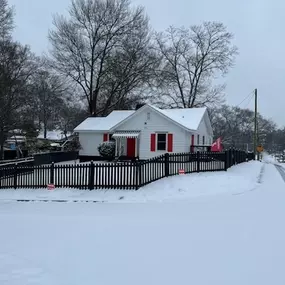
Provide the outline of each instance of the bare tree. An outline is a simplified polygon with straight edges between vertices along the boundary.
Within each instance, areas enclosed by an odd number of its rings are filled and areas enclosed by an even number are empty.
[[[10,40],[0,41],[0,135],[1,159],[3,156],[3,146],[9,132],[11,130],[17,126],[19,117],[18,115],[26,100],[27,90],[27,85],[31,76],[34,71],[34,64],[33,57],[28,47],[25,47],[17,43],[11,42]]]
[[[156,34],[156,38],[157,48],[161,55],[161,64],[160,68],[157,72],[157,83],[156,90],[161,94],[160,101],[165,102],[171,106],[175,107],[190,108],[221,103],[223,100],[223,96],[224,85],[213,85],[213,81],[218,74],[226,74],[233,65],[237,49],[232,43],[233,35],[227,31],[225,26],[221,23],[217,22],[205,22],[199,26],[193,26],[188,29],[171,27],[165,32]]]
[[[8,1],[6,0],[0,0],[0,39],[2,40],[6,39],[11,36],[11,33],[14,27],[14,12],[13,8],[8,5]]]
[[[67,93],[67,88],[59,76],[50,72],[44,67],[38,70],[32,77],[31,85],[30,87],[31,103],[33,103],[29,107],[33,109],[34,117],[34,121],[37,121],[40,130],[43,129],[44,133],[44,138],[48,137],[47,136],[47,131],[55,127],[59,121],[61,108],[65,105],[65,100]]]
[[[52,45],[51,56],[51,64],[59,73],[70,78],[80,87],[88,103],[90,113],[94,116],[105,114],[133,91],[147,81],[148,70],[152,70],[150,50],[148,47],[150,39],[148,21],[143,8],[139,7],[135,9],[131,8],[129,0],[73,0],[69,12],[69,19],[59,15],[54,18],[54,28],[49,35],[50,41]]]
[[[239,108],[226,105],[222,105],[221,107],[212,109],[211,108],[210,115],[215,137],[222,137],[223,144],[227,147],[232,147],[241,148],[245,149],[247,145],[249,150],[253,150],[254,119],[254,113],[252,110]],[[259,142],[266,148],[270,148],[271,146],[270,140],[272,136],[271,134],[277,130],[276,124],[272,121],[263,117],[261,114],[258,114],[258,126]]]
[[[72,102],[69,103],[65,102],[60,109],[60,117],[59,126],[61,130],[63,130],[66,140],[67,138],[67,133],[70,132],[72,133],[75,127],[77,126],[88,117],[88,111],[79,106],[81,105]]]

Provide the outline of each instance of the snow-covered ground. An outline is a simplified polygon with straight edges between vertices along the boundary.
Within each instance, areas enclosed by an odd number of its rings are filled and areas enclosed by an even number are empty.
[[[241,285],[252,285],[285,284],[284,264],[285,260],[285,231],[282,226],[285,214],[285,184],[274,165],[269,163],[253,162],[245,163],[231,168],[228,172],[204,173],[173,177],[156,182],[137,192],[123,191],[109,192],[81,191],[92,199],[100,199],[110,203],[49,203],[19,202],[13,201],[19,194],[23,198],[36,198],[41,195],[72,200],[75,192],[69,194],[62,190],[51,192],[37,190],[32,193],[11,190],[0,192],[0,223],[1,227],[0,242],[0,284],[7,285],[67,285],[96,284],[109,285],[113,284],[136,285],[154,284]]]

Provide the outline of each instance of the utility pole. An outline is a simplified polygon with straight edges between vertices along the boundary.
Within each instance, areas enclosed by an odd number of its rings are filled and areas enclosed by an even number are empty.
[[[257,131],[258,133],[257,126],[258,121],[257,118],[257,89],[255,89],[255,107],[254,124],[254,152],[255,158],[256,160],[257,150],[258,136],[256,135],[258,135]]]

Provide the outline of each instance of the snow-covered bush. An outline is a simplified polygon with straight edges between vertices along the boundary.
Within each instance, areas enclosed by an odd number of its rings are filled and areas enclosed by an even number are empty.
[[[103,158],[108,159],[113,159],[115,156],[115,142],[113,141],[107,141],[109,142],[104,142],[99,145],[98,148],[99,153]]]
[[[72,139],[68,141],[63,144],[63,150],[66,151],[78,151],[83,148],[82,147],[81,145],[78,137],[76,137],[72,138]]]

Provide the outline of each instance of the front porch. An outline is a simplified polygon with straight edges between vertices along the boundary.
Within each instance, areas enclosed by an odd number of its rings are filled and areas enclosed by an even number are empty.
[[[118,160],[138,160],[139,158],[139,149],[140,135],[140,131],[118,131],[113,134],[112,137],[115,141],[116,144],[115,149],[115,158]]]

